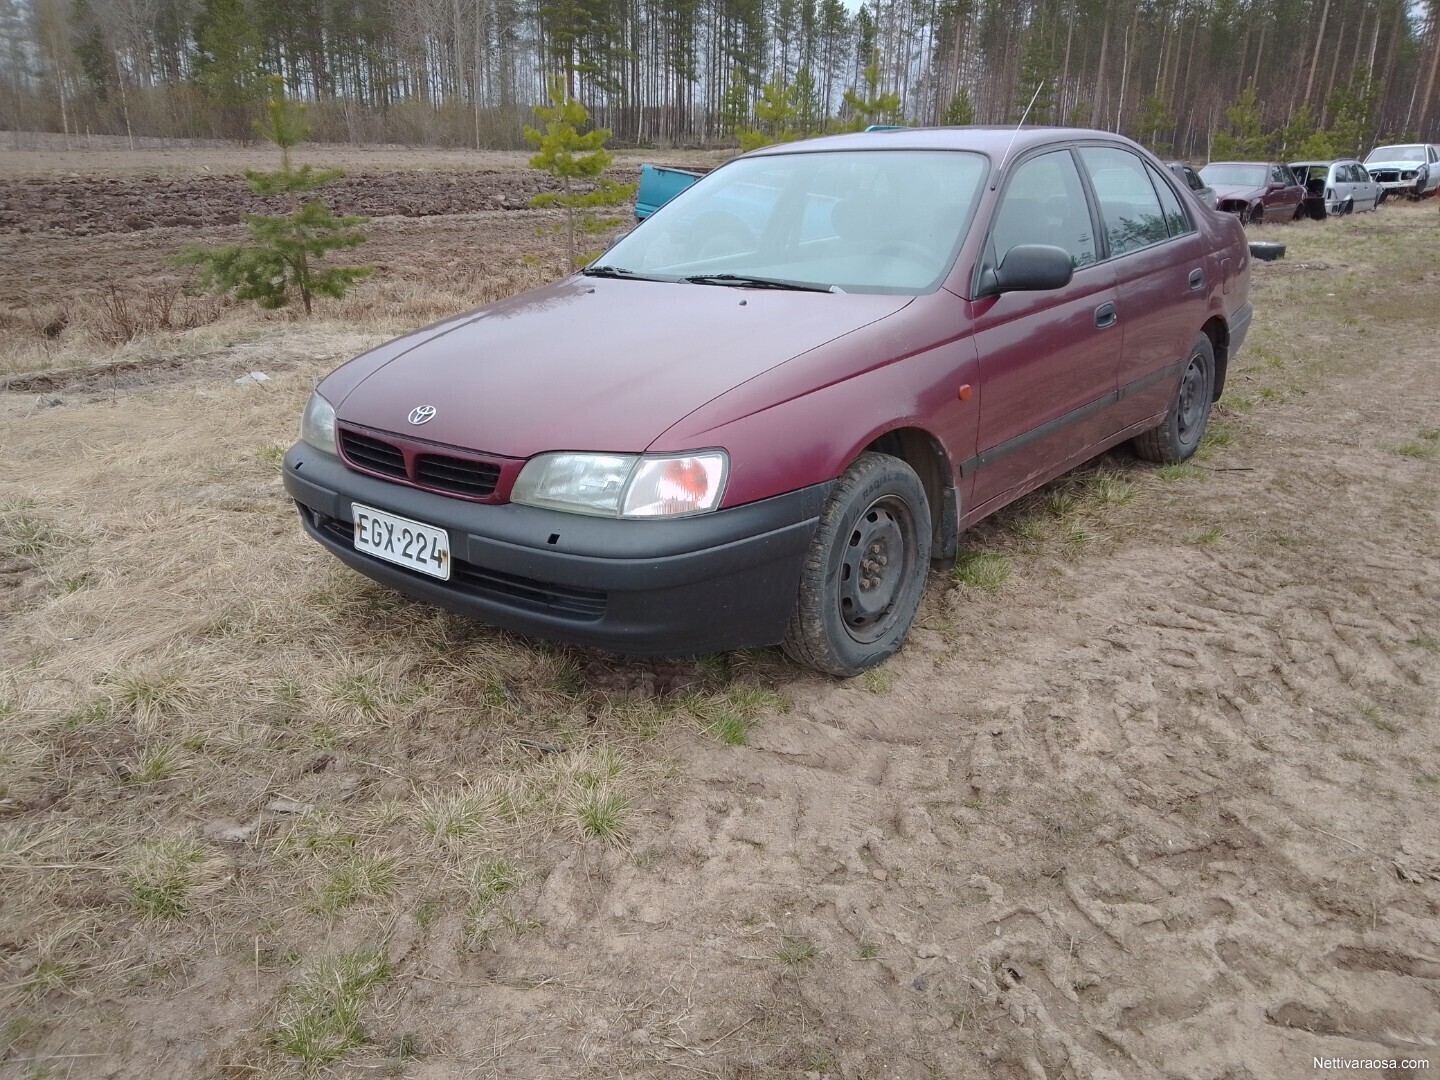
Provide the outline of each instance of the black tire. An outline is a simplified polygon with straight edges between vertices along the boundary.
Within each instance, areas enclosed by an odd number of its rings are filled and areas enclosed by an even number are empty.
[[[1194,454],[1203,437],[1210,415],[1216,375],[1213,345],[1203,332],[1193,343],[1169,409],[1161,425],[1132,439],[1133,450],[1141,459],[1166,464],[1180,463]]]
[[[1297,207],[1291,221],[1299,221],[1307,219],[1309,215],[1306,207],[1303,201]]]
[[[1274,261],[1283,257],[1286,251],[1286,245],[1275,241],[1250,241],[1248,245],[1251,256],[1257,260],[1266,261]]]
[[[782,648],[791,658],[816,670],[843,677],[857,675],[891,656],[904,641],[922,599],[931,553],[931,516],[924,488],[915,472],[899,458],[866,451],[845,471],[827,501],[803,568],[799,590]]]

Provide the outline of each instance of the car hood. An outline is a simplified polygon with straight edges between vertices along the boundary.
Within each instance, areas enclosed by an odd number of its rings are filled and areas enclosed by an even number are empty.
[[[1421,161],[1391,159],[1393,160],[1383,160],[1367,161],[1362,164],[1367,170],[1380,168],[1387,169],[1419,169],[1428,163]]]
[[[1262,197],[1266,191],[1265,186],[1243,185],[1226,185],[1210,184],[1219,199],[1253,199]]]
[[[643,451],[667,428],[713,399],[780,364],[902,309],[912,296],[778,291],[637,280],[573,277],[429,327],[379,347],[341,367],[321,383],[318,390],[336,406],[339,421],[408,435],[443,444],[519,459],[550,450]],[[420,428],[407,423],[412,408],[433,405],[434,416]]]

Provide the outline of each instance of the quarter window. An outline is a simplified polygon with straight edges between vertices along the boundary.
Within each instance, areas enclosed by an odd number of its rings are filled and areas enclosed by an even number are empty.
[[[1170,236],[1175,237],[1194,231],[1194,227],[1175,192],[1158,171],[1146,162],[1145,169],[1160,200],[1163,216]]]
[[[1140,158],[1129,152],[1115,147],[1081,147],[1080,154],[1088,170],[1098,200],[1112,255],[1122,255],[1168,239],[1170,234],[1160,203]]]

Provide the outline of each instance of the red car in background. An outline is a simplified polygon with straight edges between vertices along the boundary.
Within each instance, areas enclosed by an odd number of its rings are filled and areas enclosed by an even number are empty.
[[[1194,453],[1250,322],[1248,244],[1235,218],[1205,212],[1166,166],[1130,140],[1089,130],[955,128],[881,131],[782,144],[733,159],[680,193],[586,269],[558,282],[417,331],[344,364],[316,386],[283,471],[307,534],[359,572],[417,598],[511,630],[632,655],[693,654],[780,643],[793,658],[827,673],[854,676],[898,649],[918,611],[930,566],[954,561],[963,529],[1107,448],[1129,440],[1142,458],[1175,463]]]
[[[1217,193],[1219,210],[1236,214],[1243,224],[1260,224],[1264,222],[1287,222],[1306,217],[1304,202],[1306,191],[1287,164],[1271,162],[1213,162],[1200,169],[1200,175]]]

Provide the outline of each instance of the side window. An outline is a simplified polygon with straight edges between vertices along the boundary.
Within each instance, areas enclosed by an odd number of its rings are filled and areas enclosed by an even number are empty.
[[[997,210],[991,232],[994,259],[997,266],[1012,247],[1022,244],[1044,244],[1057,246],[1068,252],[1076,269],[1096,263],[1097,257],[1092,225],[1085,193],[1073,159],[1067,149],[1040,155],[1021,164],[1012,175]]]
[[[1278,165],[1273,167],[1271,175],[1271,182],[1286,184],[1291,182],[1290,178],[1286,175],[1286,171],[1284,167]]]
[[[1080,154],[1088,171],[1098,200],[1112,255],[1121,255],[1168,239],[1169,233],[1159,201],[1140,158],[1123,149],[1093,146],[1080,148]]]
[[[1169,236],[1174,237],[1194,231],[1194,227],[1173,189],[1153,167],[1145,162],[1145,169],[1158,195]]]
[[[1204,181],[1200,178],[1198,174],[1194,169],[1187,167],[1185,171],[1186,180],[1191,190],[1198,192],[1205,187]]]

